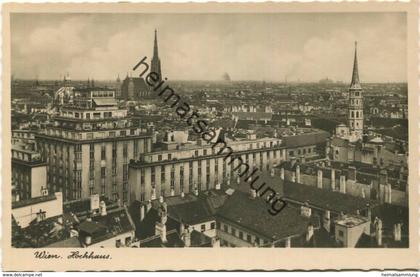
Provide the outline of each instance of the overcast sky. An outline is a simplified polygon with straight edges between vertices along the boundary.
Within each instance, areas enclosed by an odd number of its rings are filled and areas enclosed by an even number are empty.
[[[290,80],[315,81],[327,77],[336,80],[350,82],[354,49],[354,40],[358,40],[359,66],[361,82],[383,82],[406,81],[406,18],[404,13],[337,13],[325,14],[296,13],[292,14],[119,14],[15,14],[11,16],[12,54],[12,73],[18,78],[58,79],[67,71],[73,79],[115,79],[118,74],[123,78],[142,57],[147,56],[149,63],[152,54],[154,29],[158,28],[159,54],[161,59],[163,76],[173,80],[220,80],[224,72],[228,72],[233,80],[254,80],[279,81]]]

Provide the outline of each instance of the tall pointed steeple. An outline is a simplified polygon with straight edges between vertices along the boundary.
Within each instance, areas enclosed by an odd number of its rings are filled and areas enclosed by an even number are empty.
[[[361,139],[363,135],[364,127],[363,95],[363,91],[360,84],[358,68],[357,49],[357,42],[355,42],[355,46],[354,63],[353,68],[352,79],[349,90],[349,115],[348,113],[349,127],[350,135],[349,140],[353,142]]]
[[[357,41],[355,41],[355,46],[354,61],[353,68],[352,79],[351,83],[350,88],[354,88],[357,89],[361,88],[359,78],[358,66],[357,51]]]
[[[154,43],[154,47],[153,56],[159,57],[158,56],[158,49],[157,34],[157,30],[155,29]]]
[[[158,79],[159,83],[162,79],[161,66],[161,64],[158,53],[157,32],[157,30],[155,29],[154,45],[152,61],[151,62],[151,72],[153,72],[157,73],[159,78]]]

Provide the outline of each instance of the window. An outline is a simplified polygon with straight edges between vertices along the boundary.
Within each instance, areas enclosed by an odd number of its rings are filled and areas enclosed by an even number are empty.
[[[215,229],[215,224],[213,221],[210,225],[210,229]]]
[[[223,230],[226,232],[228,232],[228,227],[225,223],[223,226]]]
[[[127,246],[131,244],[131,237],[126,237],[125,240],[125,245]]]
[[[252,242],[252,238],[251,235],[248,234],[247,236],[247,240],[248,242]]]
[[[158,156],[158,161],[161,161],[162,159],[162,155],[160,153]]]
[[[106,176],[106,168],[105,167],[101,167],[101,178],[105,178]]]
[[[231,234],[235,236],[236,236],[236,229],[235,228],[231,228]]]
[[[121,247],[121,239],[117,239],[119,240],[116,240],[116,246],[117,248]]]
[[[338,235],[339,233],[339,237],[343,237],[344,236],[344,232],[340,230],[339,229]]]
[[[289,151],[289,156],[294,156],[294,151]],[[274,152],[275,154],[276,157],[276,152]]]
[[[244,233],[241,231],[239,231],[239,237],[240,239],[244,239]]]
[[[201,232],[204,232],[206,229],[205,224],[202,224],[201,227]]]
[[[106,158],[106,149],[105,145],[102,145],[101,148],[101,160],[105,160]]]

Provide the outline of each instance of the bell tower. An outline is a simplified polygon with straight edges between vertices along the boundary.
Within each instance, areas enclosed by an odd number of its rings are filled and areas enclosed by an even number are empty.
[[[357,42],[355,42],[355,49],[353,70],[352,79],[349,90],[349,109],[348,120],[350,140],[352,141],[356,141],[362,138],[363,132],[364,117],[363,112],[363,91],[360,84],[359,77],[358,67],[357,50]]]

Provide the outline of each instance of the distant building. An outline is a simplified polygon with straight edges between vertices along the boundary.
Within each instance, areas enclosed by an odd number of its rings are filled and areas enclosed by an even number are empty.
[[[146,83],[142,77],[133,77],[128,75],[123,81],[121,87],[121,94],[117,97],[129,101],[138,101],[142,99],[147,98],[155,97],[154,93]],[[151,62],[150,68],[150,72],[154,72],[158,74],[159,78],[157,83],[162,80],[161,63],[158,53],[157,31],[155,29],[155,35],[153,52],[153,56]]]

